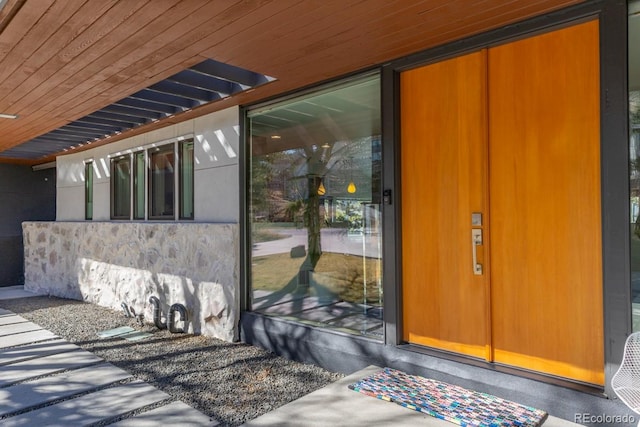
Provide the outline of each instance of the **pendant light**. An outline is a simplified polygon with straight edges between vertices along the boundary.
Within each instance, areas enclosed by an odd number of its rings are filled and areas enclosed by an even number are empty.
[[[320,183],[317,189],[317,194],[321,196],[322,196],[326,194],[326,190],[323,184],[322,180],[320,180]]]
[[[347,192],[351,194],[355,193],[357,189],[355,184],[353,180],[353,158],[350,158],[349,161],[351,176],[350,182],[349,183],[347,187]]]

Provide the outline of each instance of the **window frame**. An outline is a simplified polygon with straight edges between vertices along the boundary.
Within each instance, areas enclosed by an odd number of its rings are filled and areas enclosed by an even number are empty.
[[[187,139],[177,142],[178,152],[177,163],[179,164],[178,169],[178,179],[179,183],[177,187],[178,211],[178,216],[180,220],[194,220],[195,202],[194,194],[195,186],[195,144],[193,139]],[[190,176],[188,182],[185,176],[185,162],[184,149],[186,145],[191,145],[190,166]],[[189,202],[190,206],[190,215],[185,215],[185,209],[184,196],[187,191],[185,191],[185,185],[188,183],[190,187],[190,198]]]
[[[140,150],[132,153],[132,195],[133,199],[131,213],[133,220],[146,220],[146,215],[147,193],[146,189],[147,173],[147,164],[148,162],[146,150]],[[141,188],[142,190],[142,197],[141,204],[142,212],[138,212],[138,208],[140,205],[139,194]],[[138,161],[138,157],[142,155],[142,163],[141,171]],[[138,172],[142,172],[142,182],[138,181],[140,177]]]
[[[147,212],[147,216],[149,220],[170,220],[176,218],[176,198],[178,195],[176,189],[176,175],[177,170],[176,143],[171,143],[157,146],[146,150],[147,156],[147,202],[146,206]],[[167,168],[162,168],[162,173],[158,174],[154,173],[154,155],[169,155],[170,166],[173,170],[169,176],[164,172]],[[165,204],[170,201],[171,206],[170,213],[154,213],[157,208],[156,203],[160,204],[163,200]],[[162,197],[162,201],[158,199],[155,189],[156,185],[162,185],[165,197]],[[167,188],[169,186],[171,197],[166,197]]]
[[[153,143],[148,145],[115,153],[109,154],[111,175],[110,182],[110,204],[111,220],[160,221],[168,221],[191,220],[195,218],[194,210],[195,162],[195,138],[191,135]],[[172,203],[174,212],[170,215],[152,215],[153,194],[152,189],[152,154],[159,151],[167,153],[171,151],[173,158],[172,162],[173,174],[171,182],[173,192]],[[116,163],[127,159],[129,166],[128,175],[129,193],[129,216],[115,215],[116,189],[115,181]],[[188,183],[191,187],[191,216],[182,215],[184,207],[181,192]],[[183,169],[185,164],[183,147],[191,143],[193,148],[190,153],[191,177],[187,180],[183,175]],[[142,169],[139,163],[140,157],[144,158]],[[143,189],[144,200],[139,199],[142,195],[140,189]],[[138,211],[138,206],[143,206],[143,212]],[[140,174],[141,170],[145,171]]]
[[[94,194],[93,190],[94,170],[94,159],[89,159],[84,162],[84,178],[85,201],[84,205],[85,211],[85,220],[93,220],[93,214]]]
[[[383,91],[381,69],[375,68],[335,80],[300,91],[248,106],[240,108],[240,139],[241,143],[240,182],[240,207],[241,217],[240,238],[242,247],[240,260],[241,266],[240,280],[241,284],[240,303],[241,310],[259,315],[267,315],[263,308],[256,308],[253,304],[256,279],[254,275],[253,237],[254,221],[253,189],[255,185],[252,174],[252,164],[254,160],[254,153],[252,143],[252,118],[280,108],[285,108],[293,103],[303,101],[311,97],[321,96],[350,88],[356,85],[376,80],[381,100]],[[294,324],[310,326],[329,333],[346,333],[357,339],[363,338],[377,342],[385,342],[384,321],[382,325],[383,331],[380,337],[375,337],[371,334],[358,333],[356,329],[344,328],[344,330],[327,325],[320,325],[302,320],[290,318],[289,314],[275,314],[274,318],[281,320],[286,319]],[[371,201],[376,200],[379,207],[379,224],[383,223],[382,216],[385,209],[382,196],[382,161],[383,133],[367,136],[371,144],[371,159],[374,159],[374,139],[380,146],[380,152],[375,154],[380,164],[380,181],[377,186],[371,184]],[[348,180],[341,185],[343,199],[356,199],[347,188]],[[344,160],[350,162],[344,171],[351,171],[348,175],[353,181],[353,163],[357,153],[353,158]],[[320,176],[315,175],[316,181],[308,187],[318,189]],[[381,268],[384,272],[384,257],[388,255],[383,251],[380,255]],[[323,183],[328,192],[333,183],[327,178]],[[384,313],[388,304],[385,298],[380,307]],[[384,117],[380,106],[380,126]],[[298,280],[310,280],[302,276],[298,276]],[[379,233],[384,233],[380,224]]]
[[[132,196],[131,191],[132,187],[131,170],[131,157],[130,153],[125,155],[119,155],[111,158],[110,163],[111,176],[110,183],[110,218],[113,220],[131,220],[131,200]],[[128,161],[128,173],[127,178],[129,190],[128,205],[128,209],[122,209],[129,211],[129,215],[116,215],[116,200],[118,200],[116,189],[118,188],[116,185],[116,179],[117,163]]]

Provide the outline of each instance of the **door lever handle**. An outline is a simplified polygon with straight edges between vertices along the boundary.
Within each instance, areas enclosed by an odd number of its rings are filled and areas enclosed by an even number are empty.
[[[482,264],[478,263],[477,256],[477,247],[483,244],[483,238],[481,229],[471,229],[472,245],[472,253],[473,271],[474,275],[483,275],[483,268]]]

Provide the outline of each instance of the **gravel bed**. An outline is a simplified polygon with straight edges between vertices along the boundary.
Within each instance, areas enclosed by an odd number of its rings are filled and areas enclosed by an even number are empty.
[[[30,297],[20,299],[0,300],[0,307],[12,311],[128,372],[137,378],[143,380],[220,422],[222,426],[236,426],[277,408],[341,378],[342,374],[332,373],[316,366],[291,361],[256,347],[240,343],[229,343],[208,337],[183,334],[172,334],[166,330],[159,330],[152,325],[139,326],[133,318],[125,318],[124,313],[79,301],[48,297]],[[99,339],[95,333],[115,327],[130,326],[139,330],[153,333],[153,337],[134,342],[116,338]]]

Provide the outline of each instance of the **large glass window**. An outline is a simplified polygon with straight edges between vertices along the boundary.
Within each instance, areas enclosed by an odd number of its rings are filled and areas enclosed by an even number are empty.
[[[85,164],[85,220],[93,220],[93,177],[94,173],[93,168],[93,161],[86,161]]]
[[[248,114],[248,130],[251,155],[250,178],[251,271],[252,309],[261,313],[283,317],[314,325],[382,339],[381,190],[381,137],[380,84],[379,75],[365,77],[294,99],[252,110]]]
[[[131,210],[131,156],[122,156],[111,160],[111,218],[116,219],[129,219]]]
[[[637,44],[640,39],[640,0],[629,1],[629,19],[628,38],[629,56],[628,62],[629,68],[628,72],[629,78],[629,100],[630,166],[631,173],[630,180],[630,191],[631,201],[630,205],[632,222],[631,227],[631,262],[633,330],[640,331],[640,51]]]

